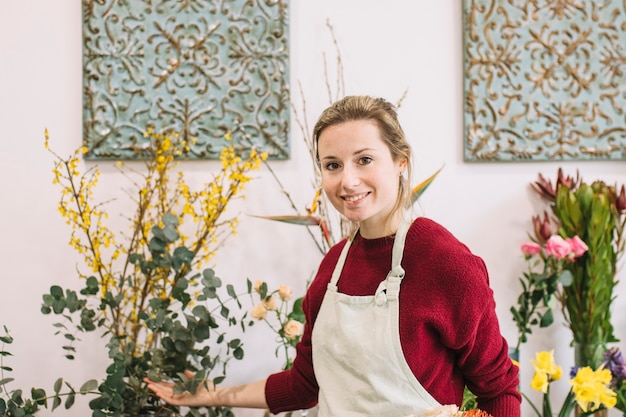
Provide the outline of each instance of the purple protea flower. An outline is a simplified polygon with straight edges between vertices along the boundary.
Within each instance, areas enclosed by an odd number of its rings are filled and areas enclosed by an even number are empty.
[[[626,380],[626,365],[622,354],[618,347],[610,347],[604,354],[604,363],[605,369],[609,369],[613,376],[612,385],[617,384],[618,381]]]

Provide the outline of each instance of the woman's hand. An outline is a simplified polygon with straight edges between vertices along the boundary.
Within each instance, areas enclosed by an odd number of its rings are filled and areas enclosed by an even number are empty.
[[[195,394],[189,392],[185,392],[178,394],[174,394],[174,383],[165,381],[156,382],[146,378],[143,380],[147,383],[147,387],[156,394],[160,398],[170,404],[176,406],[200,407],[205,406],[216,406],[215,401],[215,386],[209,381],[205,381],[199,385]],[[194,373],[190,371],[185,371],[185,375],[190,379],[194,377]]]
[[[266,379],[250,383],[232,387],[222,387],[216,388],[212,382],[204,380],[198,387],[195,394],[187,392],[179,394],[174,394],[174,383],[163,381],[157,382],[145,377],[144,381],[148,384],[147,387],[151,390],[160,398],[170,404],[176,406],[201,407],[229,407],[260,408],[267,409],[268,407],[265,397],[265,389]],[[185,371],[185,375],[190,379],[194,377],[194,373],[190,371]]]

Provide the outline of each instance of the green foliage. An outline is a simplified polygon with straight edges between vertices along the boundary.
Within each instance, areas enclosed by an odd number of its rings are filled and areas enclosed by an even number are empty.
[[[519,280],[522,289],[517,300],[517,305],[511,306],[510,310],[518,330],[518,339],[515,347],[518,351],[522,343],[527,343],[528,335],[532,334],[532,327],[537,326],[544,328],[550,326],[554,320],[552,309],[560,287],[565,287],[571,285],[572,275],[570,271],[564,268],[564,261],[555,259],[542,252],[535,259],[527,255],[528,269]]]
[[[158,133],[151,127],[145,134],[151,145],[145,149],[144,169],[126,168],[120,161],[116,167],[130,182],[131,188],[123,190],[134,205],[118,215],[127,221],[121,230],[109,228],[107,220],[110,213],[104,210],[105,202],[96,201],[95,190],[100,174],[96,165],[81,173],[81,152],[77,151],[67,159],[51,151],[55,158],[54,181],[62,190],[58,208],[72,230],[70,244],[83,258],[83,268],[76,268],[81,290],[52,285],[48,294],[43,295],[42,314],[59,316],[61,320],[54,325],[67,342],[63,348],[68,359],[74,359],[80,335],[87,332],[96,332],[104,338],[108,349],[109,365],[90,405],[94,417],[151,414],[162,412],[179,414],[176,407],[170,407],[146,388],[145,378],[174,380],[177,391],[187,390],[194,391],[203,378],[211,378],[216,385],[225,378],[227,363],[244,357],[243,344],[238,338],[226,333],[235,326],[238,331],[245,331],[244,317],[236,316],[241,307],[233,287],[224,285],[212,269],[203,267],[236,229],[237,219],[226,214],[230,202],[240,197],[245,185],[253,178],[247,173],[258,168],[267,155],[258,153],[253,147],[246,158],[239,157],[231,144],[220,151],[221,170],[197,188],[190,187],[183,172],[174,170],[193,144],[193,138],[171,132]],[[210,408],[202,411],[212,416],[229,416],[230,409]],[[197,371],[191,381],[183,375],[185,370]],[[199,416],[200,410],[189,410],[188,416]],[[226,140],[233,136],[225,131]],[[46,131],[46,148],[49,139]]]
[[[231,312],[231,303],[240,311],[241,305],[231,284],[223,288],[222,280],[209,267],[200,273],[191,272],[192,253],[184,245],[174,246],[180,239],[175,218],[168,216],[163,218],[164,227],[154,226],[149,244],[151,256],[147,258],[133,253],[130,261],[145,273],[157,268],[175,273],[185,271],[178,277],[170,296],[154,296],[140,312],[139,323],[147,329],[145,340],[132,340],[123,335],[109,335],[108,350],[111,362],[106,370],[107,376],[98,386],[96,396],[89,404],[93,412],[93,417],[133,415],[149,412],[169,411],[178,413],[178,409],[166,404],[145,387],[144,378],[174,380],[179,391],[189,390],[193,392],[204,378],[211,378],[216,385],[225,378],[227,364],[231,359],[239,360],[245,356],[241,340],[227,335],[227,329],[233,326],[240,326],[245,330],[244,316],[240,318]],[[104,323],[93,320],[97,315],[93,308],[89,307],[96,291],[96,282],[90,278],[79,293],[52,285],[50,293],[43,296],[42,313],[61,315],[81,332],[90,332],[101,328]],[[119,303],[119,299],[108,292],[100,300],[97,309],[104,310]],[[56,326],[70,343],[78,340],[65,324],[57,322]],[[228,408],[213,408],[207,411],[213,416],[232,416]],[[64,348],[69,352],[66,356],[72,360],[75,349],[71,344]],[[182,376],[185,370],[196,371],[196,376],[191,379]],[[191,410],[185,416],[197,416],[197,410]],[[145,344],[144,348],[138,349],[138,344]],[[131,280],[122,276],[121,280]]]
[[[538,180],[531,185],[536,192],[547,201],[551,216],[545,211],[543,221],[540,216],[533,217],[534,233],[533,241],[543,243],[551,235],[555,233],[564,238],[576,236],[586,243],[587,251],[564,265],[565,271],[569,273],[556,295],[561,307],[565,320],[573,335],[572,343],[579,345],[599,345],[605,348],[608,343],[617,342],[611,322],[611,305],[615,297],[613,293],[617,281],[616,276],[619,261],[625,250],[624,233],[626,226],[626,186],[610,185],[600,179],[586,184],[577,172],[576,177],[566,176],[559,167],[556,180],[552,182],[539,173]],[[595,365],[590,357],[579,357],[576,365]]]
[[[622,379],[618,384],[615,389],[615,391],[617,395],[617,401],[616,408],[626,413],[626,381]]]
[[[463,398],[462,403],[460,409],[465,411],[468,410],[472,410],[477,409],[478,406],[477,399],[476,395],[471,392],[468,388],[467,386],[464,387]]]
[[[94,380],[87,381],[79,390],[75,390],[72,385],[64,381],[60,378],[55,382],[52,395],[48,395],[44,389],[38,388],[31,388],[29,397],[20,389],[9,390],[8,385],[14,381],[14,378],[6,376],[14,370],[5,364],[4,358],[13,355],[7,350],[5,350],[5,345],[12,344],[14,339],[10,336],[7,326],[3,326],[4,330],[4,334],[0,336],[0,341],[3,345],[0,349],[0,417],[33,417],[42,407],[46,408],[50,405],[51,411],[64,404],[65,409],[69,409],[74,403],[77,394],[82,395],[94,393],[97,388],[97,382]],[[61,392],[64,386],[68,390],[65,392]]]
[[[589,249],[586,254],[567,266],[572,274],[572,285],[564,288],[562,301],[568,324],[573,333],[574,342],[587,344],[616,342],[611,321],[611,304],[614,298],[613,290],[617,282],[616,275],[618,255],[624,249],[620,242],[623,226],[615,204],[615,190],[601,181],[596,181],[591,184],[582,183],[573,189],[562,185],[557,188],[553,210],[559,221],[559,231],[563,236],[576,234],[586,242]]]

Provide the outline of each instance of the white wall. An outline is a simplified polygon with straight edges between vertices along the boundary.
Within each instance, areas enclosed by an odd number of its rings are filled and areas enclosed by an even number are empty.
[[[503,333],[512,342],[516,334],[509,310],[519,291],[517,280],[524,266],[518,248],[530,227],[530,217],[537,212],[528,185],[541,173],[552,179],[560,165],[570,174],[578,170],[586,180],[626,181],[625,162],[509,163],[463,163],[462,158],[462,41],[461,8],[459,0],[420,1],[327,0],[291,1],[291,85],[299,81],[303,86],[309,114],[312,119],[329,103],[324,84],[322,53],[332,59],[335,55],[326,20],[333,25],[342,54],[347,94],[376,94],[394,101],[409,89],[399,114],[416,153],[415,180],[422,180],[445,163],[445,168],[420,202],[426,215],[442,223],[484,258],[489,268]],[[100,338],[87,338],[79,348],[77,360],[71,363],[62,358],[62,339],[53,336],[52,317],[40,314],[41,295],[53,284],[76,285],[74,270],[79,260],[67,243],[70,231],[57,212],[58,189],[51,184],[52,157],[43,149],[43,128],[49,128],[54,149],[65,155],[81,144],[81,2],[77,0],[2,0],[0,19],[0,186],[2,193],[0,213],[0,323],[9,327],[16,340],[11,349],[15,356],[9,359],[20,387],[40,386],[48,390],[59,375],[76,384],[101,375],[107,363]],[[271,224],[244,214],[290,214],[289,206],[265,171],[248,188],[238,235],[218,254],[215,267],[221,278],[243,284],[245,278],[265,279],[275,284],[288,283],[300,291],[321,258],[304,231],[296,226]],[[233,382],[259,378],[280,368],[280,361],[274,359],[271,335],[258,328],[246,336],[246,360],[230,370]],[[293,132],[293,159],[272,165],[302,208],[311,199],[310,164],[297,131]],[[539,332],[522,350],[522,390],[529,392],[530,373],[528,359],[539,349],[556,348],[557,360],[565,366],[571,359],[568,331],[558,324],[549,331]],[[626,288],[620,283],[613,309],[617,337],[626,340]],[[101,186],[105,193],[115,193],[122,181],[107,164],[102,164]],[[53,414],[74,417],[90,415],[83,401],[69,411],[57,411]],[[205,162],[188,165],[191,175],[200,175],[214,165]]]

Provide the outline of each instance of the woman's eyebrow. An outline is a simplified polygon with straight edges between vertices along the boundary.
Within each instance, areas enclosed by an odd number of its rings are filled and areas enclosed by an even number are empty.
[[[375,149],[373,148],[364,148],[353,152],[353,156],[368,152],[375,152]],[[328,156],[321,157],[320,160],[333,159],[338,159],[336,156],[332,155],[326,155]]]

